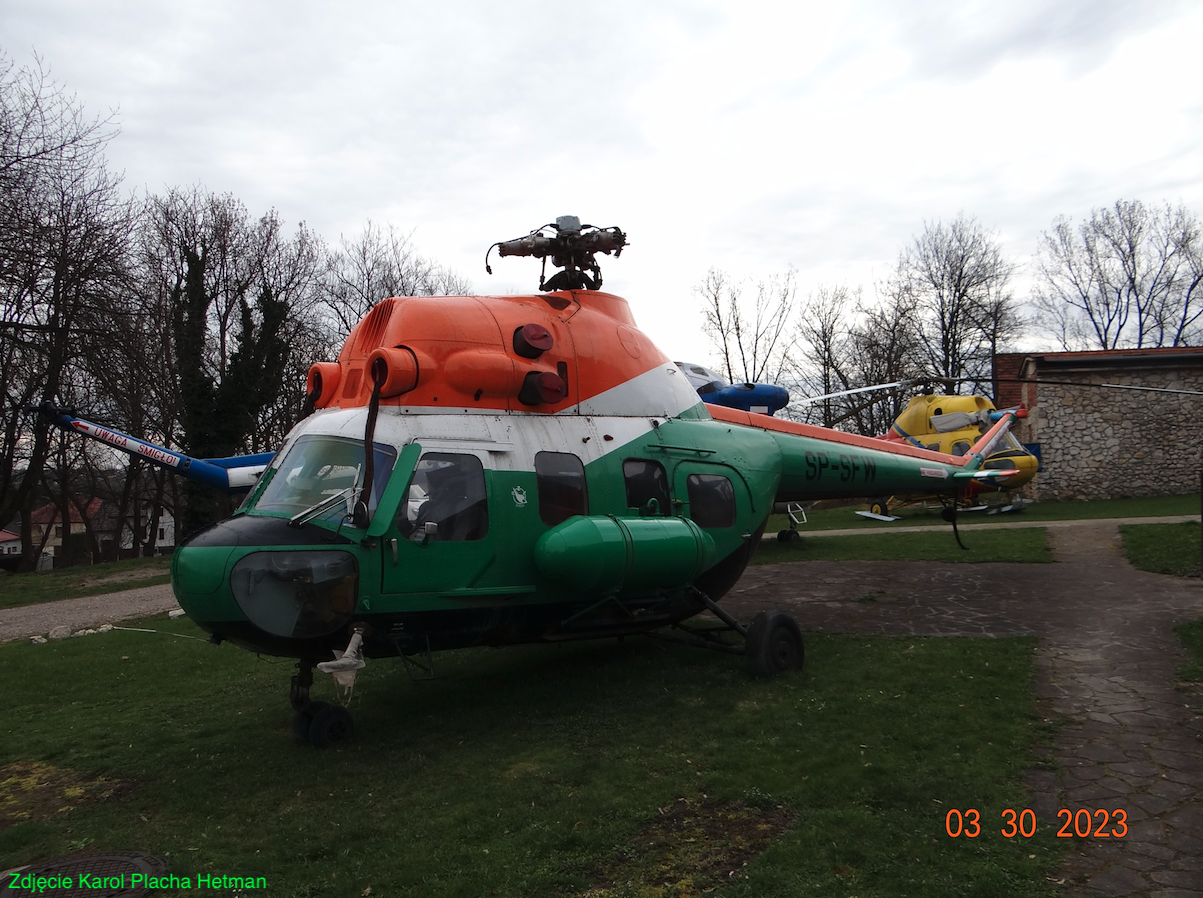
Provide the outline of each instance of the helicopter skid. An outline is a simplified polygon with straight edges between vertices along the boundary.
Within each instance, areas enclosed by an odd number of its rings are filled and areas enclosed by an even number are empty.
[[[870,511],[863,511],[854,512],[858,515],[865,518],[885,522],[893,522],[902,519],[898,516],[877,514]]]

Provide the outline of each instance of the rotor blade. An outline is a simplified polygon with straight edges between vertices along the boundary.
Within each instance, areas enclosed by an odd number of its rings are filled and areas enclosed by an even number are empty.
[[[877,390],[883,390],[914,385],[919,382],[914,380],[904,380],[896,382],[875,385],[840,391],[800,400],[796,404],[806,405],[815,403],[827,399],[856,394]]]
[[[953,479],[995,480],[1016,475],[1020,473],[1017,469],[1005,470],[1001,469],[983,470],[959,472],[952,474]]]

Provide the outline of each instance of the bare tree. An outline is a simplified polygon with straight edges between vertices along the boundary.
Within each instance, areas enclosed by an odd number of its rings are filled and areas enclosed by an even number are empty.
[[[916,329],[928,373],[938,378],[973,381],[977,389],[988,389],[992,355],[1021,332],[1023,325],[1008,284],[1017,267],[1005,258],[995,237],[984,229],[977,220],[960,215],[949,224],[925,224],[924,232],[902,251],[895,271],[879,290],[888,302],[904,304],[914,310]]]
[[[320,286],[321,300],[329,317],[333,338],[339,342],[379,300],[399,296],[463,295],[471,292],[471,283],[446,267],[419,254],[412,244],[411,234],[402,234],[392,224],[382,227],[369,220],[360,236],[353,241],[341,236],[338,249],[327,256]]]
[[[865,305],[858,292],[844,287],[822,288],[811,294],[799,326],[798,357],[801,362],[799,399],[787,412],[797,419],[867,435],[884,434],[906,402],[901,389],[848,393],[805,404],[802,399],[913,379],[922,366],[922,345],[916,331],[914,309],[905,298],[894,297],[876,305]]]
[[[794,273],[757,283],[754,298],[746,297],[747,289],[714,268],[694,291],[703,299],[706,331],[718,351],[729,379],[785,383],[795,400],[783,413],[796,419],[873,435],[885,433],[907,402],[907,389],[839,396],[808,404],[805,398],[908,380],[971,379],[982,389],[989,380],[993,353],[1017,336],[1023,325],[1008,286],[1016,267],[1004,258],[997,242],[976,220],[960,216],[950,224],[932,223],[900,255],[895,272],[879,288],[878,302],[868,305],[857,288],[821,286],[807,297],[795,324]]]
[[[285,355],[277,367],[281,374],[280,389],[272,396],[266,396],[254,428],[250,434],[248,449],[253,452],[273,451],[281,445],[288,432],[300,417],[307,373],[312,363],[327,356],[327,337],[324,330],[320,291],[324,249],[320,240],[302,223],[293,237],[285,239],[280,222],[273,211],[259,220],[255,230],[256,257],[261,291],[272,296],[276,303],[282,303],[286,313],[279,329],[280,349]]]
[[[859,292],[842,285],[835,287],[821,286],[808,295],[799,315],[793,354],[789,361],[791,399],[798,400],[822,396],[852,388],[856,379],[856,362],[850,326],[852,316],[860,300]],[[832,428],[845,419],[846,404],[838,398],[828,398],[812,404],[795,404],[783,411],[788,417]]]
[[[274,210],[254,220],[233,196],[212,194],[198,187],[187,191],[174,190],[148,201],[141,228],[138,289],[141,307],[165,330],[157,342],[166,348],[161,376],[171,387],[157,401],[161,426],[191,455],[210,457],[275,449],[299,415],[304,379],[319,326],[314,289],[322,256],[320,243],[303,225],[289,237]],[[190,484],[183,489],[187,501],[179,516],[185,533],[213,519],[222,510],[215,496]]]
[[[885,384],[914,379],[920,375],[926,360],[916,309],[908,297],[890,297],[873,307],[860,306],[858,323],[852,328],[852,356],[856,363],[855,385],[862,386]],[[905,406],[908,394],[901,390],[894,389],[849,398],[850,429],[863,435],[880,435],[887,431]]]
[[[29,251],[30,199],[37,194],[36,180],[49,167],[60,167],[68,161],[84,167],[100,157],[104,146],[117,133],[111,118],[88,117],[74,96],[51,80],[41,60],[35,56],[33,65],[19,67],[0,50],[0,226],[0,272],[6,272],[15,260],[25,257]]]
[[[693,289],[703,303],[704,329],[722,359],[722,372],[730,382],[778,383],[783,379],[790,354],[790,334],[796,302],[796,276],[793,270],[757,282],[752,289],[753,297],[747,298],[743,285],[734,283],[726,273],[711,268],[704,281]]]
[[[87,118],[78,104],[48,79],[41,65],[16,70],[8,62],[0,71],[0,272],[0,372],[5,430],[0,455],[0,521],[6,521],[19,509],[23,516],[23,566],[28,569],[35,562],[28,517],[39,491],[52,448],[48,424],[31,413],[30,406],[64,397],[99,333],[110,328],[112,302],[126,281],[126,257],[133,219],[131,203],[119,193],[119,180],[106,170],[102,150],[112,131],[107,121]]]
[[[1066,349],[1174,346],[1197,344],[1202,336],[1199,317],[1203,316],[1203,246],[1199,219],[1182,206],[1151,209],[1139,201],[1117,201],[1113,208],[1097,208],[1077,228],[1068,217],[1057,217],[1051,230],[1042,235],[1038,255],[1039,284],[1034,294],[1041,319]]]

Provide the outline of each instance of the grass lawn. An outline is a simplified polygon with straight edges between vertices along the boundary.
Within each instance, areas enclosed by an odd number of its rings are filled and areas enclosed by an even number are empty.
[[[1163,574],[1198,577],[1203,563],[1203,540],[1201,536],[1201,525],[1199,521],[1188,521],[1179,523],[1136,525],[1121,525],[1120,530],[1124,551],[1131,563],[1139,569]]]
[[[1120,530],[1125,554],[1135,567],[1152,572],[1187,577],[1198,577],[1202,568],[1201,525],[1197,520],[1173,524],[1121,525]],[[1192,661],[1178,670],[1178,675],[1185,680],[1203,682],[1203,619],[1176,626],[1177,634],[1192,657]]]
[[[133,559],[87,566],[78,566],[47,572],[16,574],[0,573],[0,609],[64,599],[103,594],[134,588],[168,583],[171,558],[163,557]]]
[[[1036,502],[1021,511],[998,516],[975,512],[964,512],[959,521],[966,524],[982,522],[1021,520],[1070,520],[1123,517],[1150,517],[1200,513],[1200,495],[1193,494],[1181,496],[1057,502]],[[916,507],[903,508],[893,512],[903,519],[892,524],[864,518],[855,513],[859,510],[866,510],[867,502],[861,505],[807,512],[807,523],[799,527],[803,532],[812,530],[863,528],[867,531],[887,530],[895,526],[941,523],[939,505],[930,508]],[[786,515],[772,515],[765,533],[771,534],[790,525]]]
[[[767,533],[751,562],[757,564],[811,560],[882,560],[968,562],[1052,562],[1045,529],[1036,527],[1019,529],[963,531],[961,535],[968,552],[957,545],[950,525],[945,525],[944,530],[903,533],[878,532],[861,536],[804,536],[786,543],[779,542],[772,533]]]
[[[1197,682],[1203,682],[1203,620],[1197,620],[1189,623],[1182,624],[1175,628],[1177,634],[1189,653],[1192,660],[1186,665],[1178,670],[1178,674],[1182,679]]]
[[[1002,836],[1004,808],[1022,809],[1021,771],[1038,764],[1031,747],[1050,735],[1033,710],[1033,639],[808,637],[806,670],[765,682],[749,678],[740,659],[639,639],[558,646],[466,651],[436,656],[443,679],[411,684],[397,661],[370,662],[351,703],[359,728],[355,741],[325,752],[292,742],[286,692],[292,664],[169,634],[200,635],[189,621],[144,622],[162,633],[114,632],[47,645],[0,645],[0,678],[39,686],[11,690],[0,725],[0,868],[80,850],[136,849],[168,858],[172,874],[265,875],[270,896],[758,896],[1035,896],[1060,894],[1050,881],[1071,841],[1055,839],[1056,820],[1042,820],[1034,838]],[[980,811],[980,836],[951,838],[945,828],[951,809]],[[334,688],[321,674],[314,696],[331,701]]]

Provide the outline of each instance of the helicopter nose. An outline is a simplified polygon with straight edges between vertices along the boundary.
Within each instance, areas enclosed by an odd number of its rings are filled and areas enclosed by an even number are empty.
[[[1005,488],[1012,489],[1027,483],[1035,476],[1039,463],[1037,458],[1029,452],[1009,451],[993,455],[984,465],[983,468],[998,468],[1015,469],[1019,472],[999,481],[997,485]]]
[[[201,622],[208,620],[219,620],[233,612],[236,618],[240,617],[229,590],[226,575],[227,565],[235,546],[190,547],[186,545],[177,549],[173,556],[171,574],[173,590],[181,608],[194,620]]]
[[[342,629],[350,620],[358,598],[359,568],[355,555],[343,550],[306,550],[293,551],[255,551],[241,557],[231,570],[228,590],[247,619],[266,634],[287,639],[308,639],[330,635]]]

